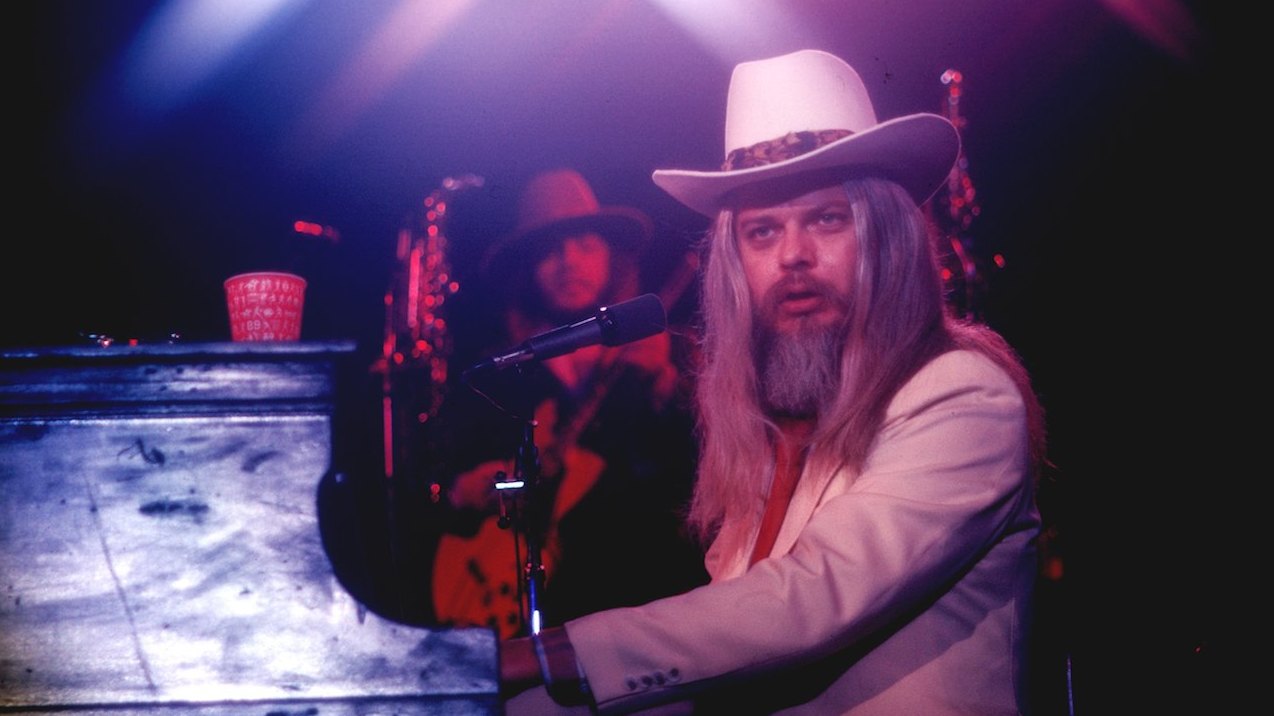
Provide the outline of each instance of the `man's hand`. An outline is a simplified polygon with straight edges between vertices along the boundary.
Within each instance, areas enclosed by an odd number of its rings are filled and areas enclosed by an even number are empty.
[[[511,460],[492,460],[483,463],[457,476],[448,493],[448,498],[453,507],[459,509],[472,509],[482,511],[494,510],[496,503],[495,477],[498,472],[511,473],[513,468]]]
[[[507,699],[542,683],[542,675],[533,644],[529,638],[515,638],[500,642],[499,650],[500,670],[500,691],[503,698]]]

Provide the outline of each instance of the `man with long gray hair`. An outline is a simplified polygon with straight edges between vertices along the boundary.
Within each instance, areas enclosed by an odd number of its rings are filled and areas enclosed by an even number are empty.
[[[838,58],[820,51],[803,51],[738,65],[731,80],[725,126],[726,161],[720,171],[664,170],[654,172],[654,182],[680,202],[716,220],[708,238],[703,279],[704,362],[697,386],[701,457],[689,521],[708,546],[709,585],[640,606],[598,612],[502,645],[501,666],[509,713],[578,708],[618,714],[677,703],[698,713],[919,714],[1015,714],[1029,711],[1026,672],[1040,521],[1033,490],[1045,458],[1043,413],[1019,358],[1001,337],[985,326],[956,318],[945,302],[935,249],[921,206],[946,179],[960,151],[958,130],[940,115],[916,114],[880,122],[858,73]]]

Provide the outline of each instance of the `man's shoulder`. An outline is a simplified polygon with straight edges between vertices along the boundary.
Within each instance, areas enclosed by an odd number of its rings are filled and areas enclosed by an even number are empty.
[[[1020,394],[1008,372],[988,356],[979,351],[970,349],[955,349],[938,355],[919,369],[916,373],[899,391],[895,398],[895,403],[928,402],[938,396],[956,393],[981,392],[1006,395],[1020,400]]]
[[[968,348],[957,348],[945,352],[935,357],[919,371],[918,375],[927,371],[939,374],[991,379],[998,378],[1009,380],[1008,373],[990,357],[980,351]]]

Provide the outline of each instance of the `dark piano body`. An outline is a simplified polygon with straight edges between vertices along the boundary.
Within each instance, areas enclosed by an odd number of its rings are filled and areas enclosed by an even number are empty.
[[[337,366],[352,352],[349,344],[300,342],[44,348],[0,350],[0,713],[263,715],[499,714],[497,644],[493,630],[428,628],[387,620],[366,608],[339,580],[320,536],[319,485],[342,480],[341,465],[333,463],[333,415]]]

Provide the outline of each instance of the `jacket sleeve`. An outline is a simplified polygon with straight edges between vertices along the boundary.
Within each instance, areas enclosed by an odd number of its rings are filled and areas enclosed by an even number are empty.
[[[740,576],[637,607],[600,612],[568,622],[566,627],[599,707],[604,711],[635,708],[688,698],[710,683],[744,678],[768,667],[795,664],[874,639],[943,594],[1027,512],[1032,496],[1023,401],[1012,381],[987,359],[967,352],[953,352],[934,360],[905,385],[890,405],[881,434],[860,475],[834,475],[789,552],[762,561]]]

